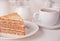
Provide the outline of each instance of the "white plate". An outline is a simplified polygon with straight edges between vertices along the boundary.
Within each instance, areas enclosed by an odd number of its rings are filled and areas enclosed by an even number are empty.
[[[35,24],[33,23],[28,21],[24,21],[26,28],[26,32],[25,36],[21,36],[13,35],[8,34],[0,33],[0,39],[13,39],[24,38],[28,37],[36,33],[39,29],[39,27]]]

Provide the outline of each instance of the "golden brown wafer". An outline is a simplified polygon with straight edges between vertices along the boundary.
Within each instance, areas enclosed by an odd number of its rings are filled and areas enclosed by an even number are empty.
[[[16,13],[13,13],[9,14],[5,16],[0,17],[0,33],[4,33],[13,34],[21,35],[25,35],[25,29],[23,19]]]

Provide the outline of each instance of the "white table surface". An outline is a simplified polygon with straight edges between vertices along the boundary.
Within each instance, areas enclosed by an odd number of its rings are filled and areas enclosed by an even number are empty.
[[[60,41],[60,29],[56,30],[52,30],[44,29],[40,28],[38,32],[34,35],[27,38],[14,40],[0,40],[1,41]]]

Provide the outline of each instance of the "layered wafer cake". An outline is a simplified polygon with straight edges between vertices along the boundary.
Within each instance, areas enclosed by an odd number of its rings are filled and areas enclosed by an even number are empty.
[[[10,14],[0,17],[0,33],[10,34],[19,35],[25,35],[25,28],[23,19],[16,13],[10,13]]]

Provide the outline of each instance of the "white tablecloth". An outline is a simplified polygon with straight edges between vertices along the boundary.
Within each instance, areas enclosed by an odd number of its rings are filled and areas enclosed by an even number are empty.
[[[0,40],[1,41],[60,41],[60,29],[56,30],[54,30],[42,29],[40,28],[38,32],[34,35],[27,38],[14,40]]]

